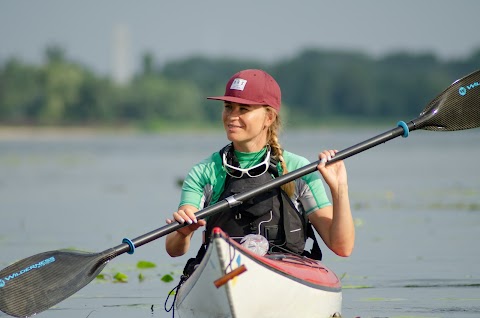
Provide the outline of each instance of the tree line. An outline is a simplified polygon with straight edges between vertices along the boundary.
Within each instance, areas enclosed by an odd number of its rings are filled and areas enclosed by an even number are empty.
[[[197,56],[171,61],[160,67],[156,65],[154,55],[147,53],[142,57],[141,68],[127,84],[116,84],[110,76],[100,75],[79,63],[69,59],[61,47],[48,47],[45,52],[45,62],[41,65],[32,65],[12,57],[0,64],[0,125],[98,125],[139,124],[148,127],[171,127],[181,125],[210,125],[219,121],[220,115],[218,102],[206,100],[207,96],[222,94],[227,80],[233,73],[246,68],[262,68],[274,76],[282,87],[283,115],[293,125],[310,124],[320,120],[325,122],[337,118],[348,118],[356,120],[407,117],[416,116],[428,102],[438,95],[456,79],[477,70],[480,65],[480,48],[464,59],[442,61],[433,54],[393,53],[376,59],[358,52],[306,49],[291,58],[269,63],[263,61]]]

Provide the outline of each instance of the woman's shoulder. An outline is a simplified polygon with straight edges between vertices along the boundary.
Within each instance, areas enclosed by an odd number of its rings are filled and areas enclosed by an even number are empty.
[[[289,172],[293,172],[293,171],[304,167],[310,164],[311,162],[303,156],[289,152],[284,150],[283,155],[284,158]],[[315,172],[307,174],[296,180],[302,180],[308,183],[315,181],[320,178],[320,174],[317,170]],[[299,184],[298,181],[297,184]]]
[[[284,150],[283,153],[283,159],[284,157],[286,164],[287,162],[287,167],[291,167],[295,169],[302,167],[310,163],[310,161],[304,157],[300,155]]]
[[[194,176],[197,178],[202,179],[207,178],[205,179],[210,179],[219,173],[222,169],[222,160],[218,152],[215,152],[196,163],[189,171],[189,175],[193,177]]]
[[[210,155],[201,160],[198,164],[209,164],[221,162],[221,158],[219,152],[220,151],[215,151],[217,152],[214,152]]]

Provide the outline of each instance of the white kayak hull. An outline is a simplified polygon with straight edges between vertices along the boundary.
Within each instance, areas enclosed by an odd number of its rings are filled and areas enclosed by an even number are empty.
[[[212,241],[201,263],[192,275],[178,290],[175,303],[175,315],[181,318],[198,318],[229,317],[240,318],[263,317],[317,317],[321,318],[340,317],[342,299],[341,286],[337,276],[320,262],[304,258],[278,254],[276,260],[259,256],[252,253],[227,237],[220,229],[216,228],[212,237]]]

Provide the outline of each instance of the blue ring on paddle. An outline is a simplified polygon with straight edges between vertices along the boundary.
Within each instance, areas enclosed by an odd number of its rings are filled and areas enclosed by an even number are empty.
[[[131,240],[127,238],[124,238],[122,241],[122,243],[125,243],[129,245],[130,249],[128,252],[128,254],[133,254],[135,250],[135,246]]]
[[[402,127],[404,132],[402,136],[403,138],[407,138],[409,135],[409,129],[407,124],[403,121],[399,121],[397,124],[398,127]]]

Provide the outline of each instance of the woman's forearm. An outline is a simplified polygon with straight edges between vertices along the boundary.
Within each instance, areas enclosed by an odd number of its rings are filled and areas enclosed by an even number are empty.
[[[341,256],[348,256],[353,252],[355,237],[355,231],[354,224],[351,212],[348,190],[348,184],[338,185],[336,190],[331,191],[333,204],[333,212],[332,221],[330,229],[330,240],[331,244],[330,248],[337,254]]]
[[[188,250],[190,246],[191,237],[193,234],[193,232],[186,236],[181,233],[176,231],[177,232],[170,233],[166,238],[166,250],[169,255],[173,257],[176,257],[184,255]]]

